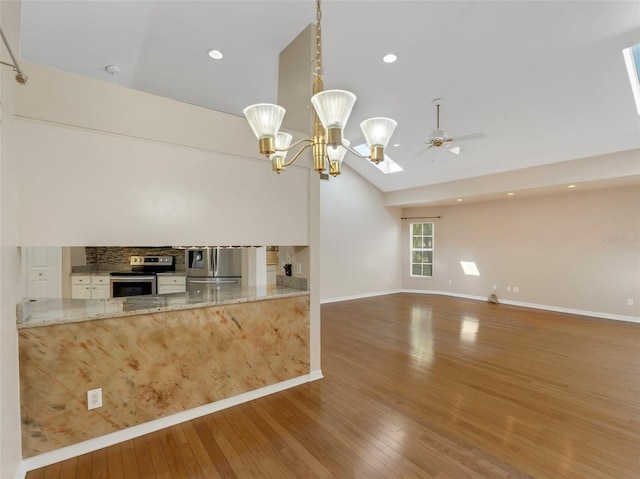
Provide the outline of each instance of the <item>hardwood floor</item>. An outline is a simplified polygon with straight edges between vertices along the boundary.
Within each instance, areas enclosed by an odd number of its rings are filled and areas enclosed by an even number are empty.
[[[603,479],[640,477],[640,324],[617,322],[437,296],[400,294],[329,304],[322,307],[322,369],[326,378],[26,474],[28,479],[117,478],[396,478],[405,477],[447,479],[484,478],[560,478]]]

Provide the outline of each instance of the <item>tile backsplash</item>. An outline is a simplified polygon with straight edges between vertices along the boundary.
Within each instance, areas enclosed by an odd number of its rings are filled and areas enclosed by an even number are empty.
[[[86,257],[86,265],[93,265],[105,264],[114,265],[129,265],[129,256],[158,255],[175,256],[175,261],[177,268],[184,269],[185,254],[183,249],[179,249],[167,247],[85,247]]]

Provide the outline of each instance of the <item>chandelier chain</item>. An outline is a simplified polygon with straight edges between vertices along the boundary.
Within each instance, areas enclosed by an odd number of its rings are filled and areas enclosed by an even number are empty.
[[[322,54],[321,31],[321,22],[322,14],[320,6],[320,0],[315,1],[317,5],[316,20],[316,65],[313,74],[317,77],[322,78],[324,73],[322,62]]]

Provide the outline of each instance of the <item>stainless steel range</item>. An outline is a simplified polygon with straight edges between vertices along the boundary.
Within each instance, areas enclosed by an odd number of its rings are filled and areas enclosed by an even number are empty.
[[[148,295],[153,295],[157,294],[157,280],[156,273],[171,271],[175,271],[175,256],[130,256],[131,271],[111,272],[111,297],[118,297]]]

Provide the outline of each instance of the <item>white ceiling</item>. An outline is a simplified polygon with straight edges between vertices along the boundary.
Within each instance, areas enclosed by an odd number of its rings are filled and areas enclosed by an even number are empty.
[[[387,192],[640,148],[640,126],[622,56],[622,49],[640,42],[640,1],[329,1],[322,3],[325,87],[347,89],[359,97],[344,135],[356,145],[361,138],[358,123],[371,116],[387,116],[398,120],[398,127],[387,152],[405,171],[385,176],[365,160],[347,156],[346,163],[383,191]],[[22,0],[21,59],[37,63],[237,115],[250,103],[276,101],[279,52],[316,18],[314,0],[283,1],[92,1]],[[419,153],[436,122],[433,98],[444,97],[440,125],[452,136],[483,132],[486,138],[462,143],[463,153],[458,156],[442,149]],[[224,60],[213,62],[206,54],[212,47],[224,51]],[[118,64],[122,72],[115,78],[104,70],[106,65]],[[395,64],[384,64],[381,57],[390,51],[399,57]]]

